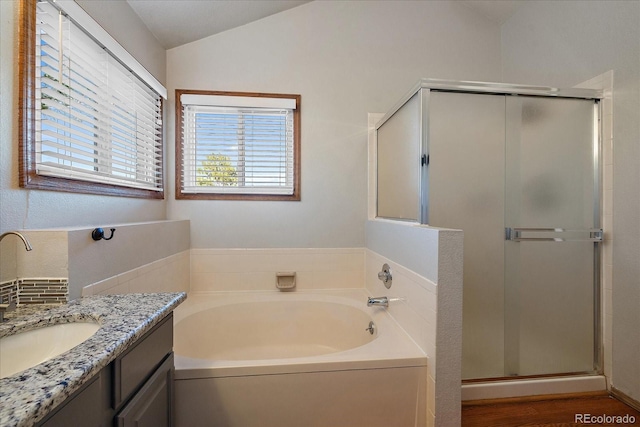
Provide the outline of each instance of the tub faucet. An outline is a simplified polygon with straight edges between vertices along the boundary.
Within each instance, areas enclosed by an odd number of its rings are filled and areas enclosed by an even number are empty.
[[[389,301],[388,297],[384,296],[382,297],[368,297],[367,304],[367,306],[377,306],[388,307],[389,303]]]
[[[11,234],[18,236],[22,241],[25,247],[26,251],[30,251],[33,249],[32,248],[28,240],[25,236],[18,232],[13,231],[9,231],[4,233],[0,235],[0,242],[5,237]]]

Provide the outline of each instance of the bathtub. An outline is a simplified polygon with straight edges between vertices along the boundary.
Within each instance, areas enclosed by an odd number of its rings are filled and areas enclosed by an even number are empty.
[[[187,300],[174,311],[174,331],[176,426],[181,427],[203,426],[224,427],[301,427],[328,426],[407,427],[426,426],[427,356],[381,307],[366,307],[367,292],[362,289],[331,291],[189,293]]]

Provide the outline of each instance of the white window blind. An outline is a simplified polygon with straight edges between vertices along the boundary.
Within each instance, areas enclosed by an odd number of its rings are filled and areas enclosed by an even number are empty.
[[[161,96],[114,58],[104,46],[98,43],[71,19],[48,2],[37,2],[36,21],[36,88],[35,92],[36,170],[39,175],[67,178],[158,191],[162,191],[162,123]]]
[[[182,94],[180,100],[182,107],[182,193],[256,194],[263,195],[291,195],[294,191],[294,123],[293,116],[296,105],[296,99]]]

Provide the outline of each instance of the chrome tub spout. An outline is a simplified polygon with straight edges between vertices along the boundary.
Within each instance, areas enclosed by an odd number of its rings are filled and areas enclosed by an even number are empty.
[[[389,303],[389,301],[388,297],[384,296],[382,297],[368,297],[367,304],[367,306],[375,306],[388,307]]]

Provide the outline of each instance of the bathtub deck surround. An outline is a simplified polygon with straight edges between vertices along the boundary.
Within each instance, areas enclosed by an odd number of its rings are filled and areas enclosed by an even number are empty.
[[[86,286],[82,288],[82,296],[136,293],[171,292],[187,292],[189,288],[190,266],[190,255],[188,250],[157,260],[125,272],[104,279]]]
[[[377,427],[398,426],[426,426],[427,356],[390,316],[384,308],[365,306],[369,294],[364,288],[332,290],[302,290],[284,293],[271,291],[237,292],[191,292],[187,301],[175,311],[176,393],[177,426],[207,426],[214,422],[220,426],[272,427],[346,425]],[[373,334],[369,330],[370,321],[376,325]],[[205,336],[216,336],[214,340],[206,340]]]
[[[197,292],[242,291],[265,291],[274,289],[274,277],[279,272],[296,272],[295,281],[297,290],[314,289],[338,289],[361,288],[364,282],[364,248],[215,248],[206,249],[192,248],[190,253],[191,259],[191,280],[190,291]]]
[[[186,297],[186,293],[159,293],[155,294],[137,294],[88,297],[76,300],[64,305],[43,309],[34,305],[18,308],[12,315],[12,319],[0,326],[0,337],[55,324],[82,321],[94,321],[100,323],[100,328],[93,336],[71,350],[34,367],[0,380],[0,418],[3,426],[31,426],[42,419],[95,375],[174,310]]]

